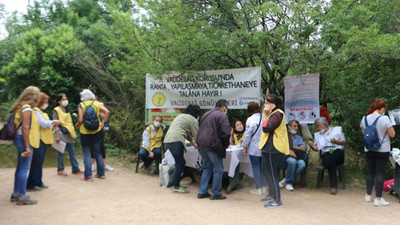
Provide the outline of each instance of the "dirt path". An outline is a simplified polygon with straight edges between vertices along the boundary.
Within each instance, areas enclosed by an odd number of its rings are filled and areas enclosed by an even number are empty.
[[[267,224],[389,224],[385,222],[396,222],[400,208],[397,198],[384,194],[385,198],[392,204],[388,207],[375,208],[372,203],[367,203],[363,201],[364,191],[360,189],[339,190],[338,196],[329,196],[327,187],[316,189],[312,187],[304,189],[299,187],[293,192],[282,191],[283,207],[278,209],[265,209],[257,196],[248,195],[249,188],[243,188],[235,191],[224,201],[211,201],[207,199],[197,200],[198,183],[189,185],[190,194],[173,194],[170,189],[159,188],[158,177],[153,175],[148,175],[143,172],[135,174],[132,169],[117,167],[114,172],[108,172],[105,180],[95,179],[93,183],[81,181],[78,175],[70,175],[66,177],[57,176],[55,168],[44,168],[44,180],[50,187],[50,189],[29,193],[33,199],[37,199],[40,204],[33,206],[19,206],[9,201],[13,185],[15,169],[0,169],[0,224],[136,224]],[[185,180],[184,184],[190,182]]]

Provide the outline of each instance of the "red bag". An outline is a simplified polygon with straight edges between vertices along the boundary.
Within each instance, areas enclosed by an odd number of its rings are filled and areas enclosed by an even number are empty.
[[[394,184],[394,179],[390,179],[390,180],[385,181],[383,186],[383,190],[386,191],[390,191],[391,188]]]

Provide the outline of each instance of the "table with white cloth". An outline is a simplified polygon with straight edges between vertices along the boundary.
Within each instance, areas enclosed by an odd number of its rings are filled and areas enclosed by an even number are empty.
[[[227,189],[227,193],[230,194],[233,189],[237,186],[242,185],[242,179],[240,179],[240,173],[243,173],[250,177],[253,177],[253,171],[251,165],[249,156],[243,154],[243,148],[239,146],[230,146],[226,151],[226,156],[223,160],[224,172],[227,172],[228,176],[232,178]],[[198,150],[192,146],[188,146],[190,147],[186,147],[186,151],[184,157],[186,161],[186,166],[198,169],[202,168],[201,167],[201,156]]]

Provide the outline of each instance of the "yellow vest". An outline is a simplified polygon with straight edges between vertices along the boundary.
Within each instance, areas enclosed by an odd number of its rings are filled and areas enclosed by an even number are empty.
[[[155,135],[153,132],[151,126],[149,126],[145,129],[150,133],[150,151],[151,151],[155,148],[161,147],[162,143],[163,131],[161,125]],[[149,150],[145,145],[141,146],[147,150]]]
[[[275,148],[277,150],[283,154],[288,155],[290,151],[289,146],[289,142],[286,124],[285,121],[285,114],[282,110],[278,109],[272,113],[267,117],[267,121],[270,117],[270,116],[277,112],[279,112],[283,114],[283,118],[280,124],[274,131],[273,145]],[[266,133],[262,132],[260,139],[259,145],[259,149],[262,149],[267,142],[269,137],[269,133]]]
[[[65,127],[68,130],[71,137],[71,138],[75,139],[76,137],[76,135],[73,123],[72,122],[71,114],[63,111],[60,107],[58,107],[58,106],[53,109],[57,112],[58,118],[61,122],[61,126]]]
[[[50,145],[53,144],[53,137],[51,127],[47,128],[40,127],[40,139],[44,142],[42,143]],[[37,106],[35,109],[35,110],[40,112],[44,118],[46,120],[50,120],[50,119],[47,113],[42,112]]]
[[[83,134],[95,134],[102,130],[101,122],[102,124],[99,114],[100,116],[100,104],[99,102],[95,100],[93,103],[92,107],[93,107],[97,115],[99,122],[99,126],[97,130],[88,130],[84,127],[83,122],[80,126],[80,133]],[[93,100],[89,100],[87,101],[81,102],[80,105],[83,112],[83,116],[85,114],[85,110],[86,106],[90,106],[91,105]],[[85,104],[82,104],[83,103]]]
[[[34,148],[39,148],[40,144],[40,129],[39,124],[36,113],[32,111],[31,114],[31,121],[29,133],[29,144]],[[21,110],[28,107],[31,108],[31,106],[27,104],[25,105],[24,105],[20,108],[16,110],[14,122],[15,126],[18,127],[20,126]]]
[[[244,132],[241,138],[239,140],[238,138],[238,134],[234,133],[233,132],[234,142],[233,144],[236,145],[238,145],[242,143],[244,139],[245,135]]]

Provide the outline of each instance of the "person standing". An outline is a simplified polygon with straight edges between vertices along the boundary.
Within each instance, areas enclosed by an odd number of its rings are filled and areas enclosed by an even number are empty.
[[[49,187],[43,183],[42,178],[42,166],[44,161],[46,150],[46,145],[50,145],[53,144],[53,140],[52,127],[60,125],[61,122],[58,120],[50,120],[48,114],[42,111],[43,110],[47,109],[48,105],[49,96],[41,91],[40,94],[40,100],[38,106],[34,108],[34,110],[37,116],[40,127],[40,143],[39,148],[33,148],[33,153],[30,170],[27,183],[27,189],[36,191],[37,190],[46,189]]]
[[[288,124],[288,130],[293,144],[290,151],[289,155],[286,159],[286,166],[287,170],[286,177],[278,184],[282,189],[284,186],[287,191],[294,191],[293,184],[297,176],[301,174],[306,168],[306,164],[308,160],[308,156],[306,152],[306,145],[305,145],[302,137],[298,134],[300,123],[296,120],[291,120]]]
[[[18,128],[16,137],[13,141],[18,151],[18,160],[15,173],[14,188],[10,200],[12,202],[16,202],[17,205],[33,205],[38,203],[37,200],[30,199],[30,196],[26,194],[27,180],[27,175],[29,170],[33,152],[33,148],[39,148],[40,144],[40,136],[39,123],[36,114],[31,110],[38,105],[40,92],[39,88],[33,86],[29,86],[21,93],[19,97],[13,105],[12,110],[15,114],[14,125]]]
[[[267,208],[274,208],[283,206],[281,199],[278,176],[278,170],[284,162],[286,155],[289,155],[289,142],[286,124],[285,114],[281,109],[283,101],[280,96],[273,94],[269,94],[266,98],[264,105],[262,125],[262,129],[263,131],[260,138],[259,147],[262,152],[262,169],[265,174],[269,188],[269,192],[267,196],[260,200],[269,202],[263,206]]]
[[[55,99],[57,106],[54,108],[52,116],[53,120],[60,120],[61,124],[55,128],[55,132],[54,134],[55,140],[58,144],[61,140],[66,143],[65,149],[68,151],[71,165],[72,167],[72,174],[79,174],[84,173],[80,169],[76,156],[75,151],[74,143],[76,138],[76,134],[74,128],[70,112],[68,105],[69,103],[66,94],[62,93],[56,95],[56,99]],[[67,174],[64,170],[64,154],[58,151],[57,152],[57,174],[61,176],[67,176]]]
[[[180,186],[181,175],[184,169],[186,162],[184,158],[184,153],[185,149],[184,144],[185,140],[190,141],[191,145],[196,148],[198,147],[195,141],[199,127],[197,118],[199,117],[201,111],[199,105],[188,105],[184,112],[180,114],[173,120],[167,133],[165,137],[164,142],[174,158],[175,162],[175,167],[173,177],[173,184],[172,191],[178,193],[187,193],[190,191],[184,186]]]
[[[215,108],[205,113],[201,118],[199,130],[197,137],[199,146],[199,151],[202,157],[203,170],[199,190],[198,199],[210,197],[211,200],[221,200],[226,199],[226,196],[222,195],[222,178],[224,169],[223,166],[223,159],[226,155],[226,149],[229,145],[230,132],[231,130],[228,118],[226,114],[228,109],[228,101],[221,99],[217,101]],[[208,192],[208,185],[212,175],[213,178],[212,183],[212,191],[211,196]]]
[[[153,172],[151,170],[151,162],[156,158],[161,158],[161,150],[163,134],[163,127],[161,126],[162,122],[162,117],[157,115],[154,119],[153,124],[149,125],[144,131],[142,135],[142,145],[139,152],[139,156],[143,162],[143,166],[139,166],[141,167],[145,167],[148,171],[149,173]]]
[[[380,148],[374,151],[369,151],[365,146],[364,151],[366,152],[367,168],[368,166],[366,181],[366,186],[367,192],[364,199],[368,202],[372,201],[371,195],[374,184],[375,184],[375,194],[374,205],[378,207],[379,206],[388,206],[389,204],[382,196],[382,192],[384,180],[384,176],[386,167],[388,161],[391,148],[390,143],[390,138],[395,137],[395,132],[389,117],[384,115],[387,108],[387,105],[385,101],[379,99],[375,99],[365,114],[361,121],[360,125],[363,135],[367,125],[372,125],[376,121],[377,136],[381,144]]]
[[[96,100],[95,95],[88,89],[84,89],[80,94],[81,98],[81,102],[78,106],[78,121],[75,125],[75,127],[80,129],[80,139],[84,156],[84,164],[85,168],[83,180],[88,181],[92,181],[92,172],[91,153],[92,151],[96,159],[97,169],[97,178],[101,179],[105,179],[105,171],[102,154],[101,153],[101,144],[104,138],[104,134],[102,131],[103,126],[108,120],[109,115],[109,111],[106,107]],[[95,122],[93,121],[88,121],[89,119],[84,117],[89,116],[91,117],[91,120],[97,118],[98,126],[93,129],[88,128],[83,124],[85,120],[90,122]],[[85,113],[87,109],[91,109],[88,107],[93,107],[94,113],[95,113],[94,118],[90,115]],[[103,113],[104,117],[100,120],[100,113]]]
[[[242,143],[243,149],[243,155],[249,155],[250,160],[253,171],[254,182],[257,189],[250,191],[250,194],[259,195],[266,194],[267,190],[266,186],[267,184],[265,176],[261,176],[261,160],[262,162],[261,152],[258,147],[259,147],[259,143],[262,130],[261,126],[262,118],[260,111],[259,103],[254,102],[250,102],[247,107],[247,112],[249,116],[246,122],[245,137]]]

